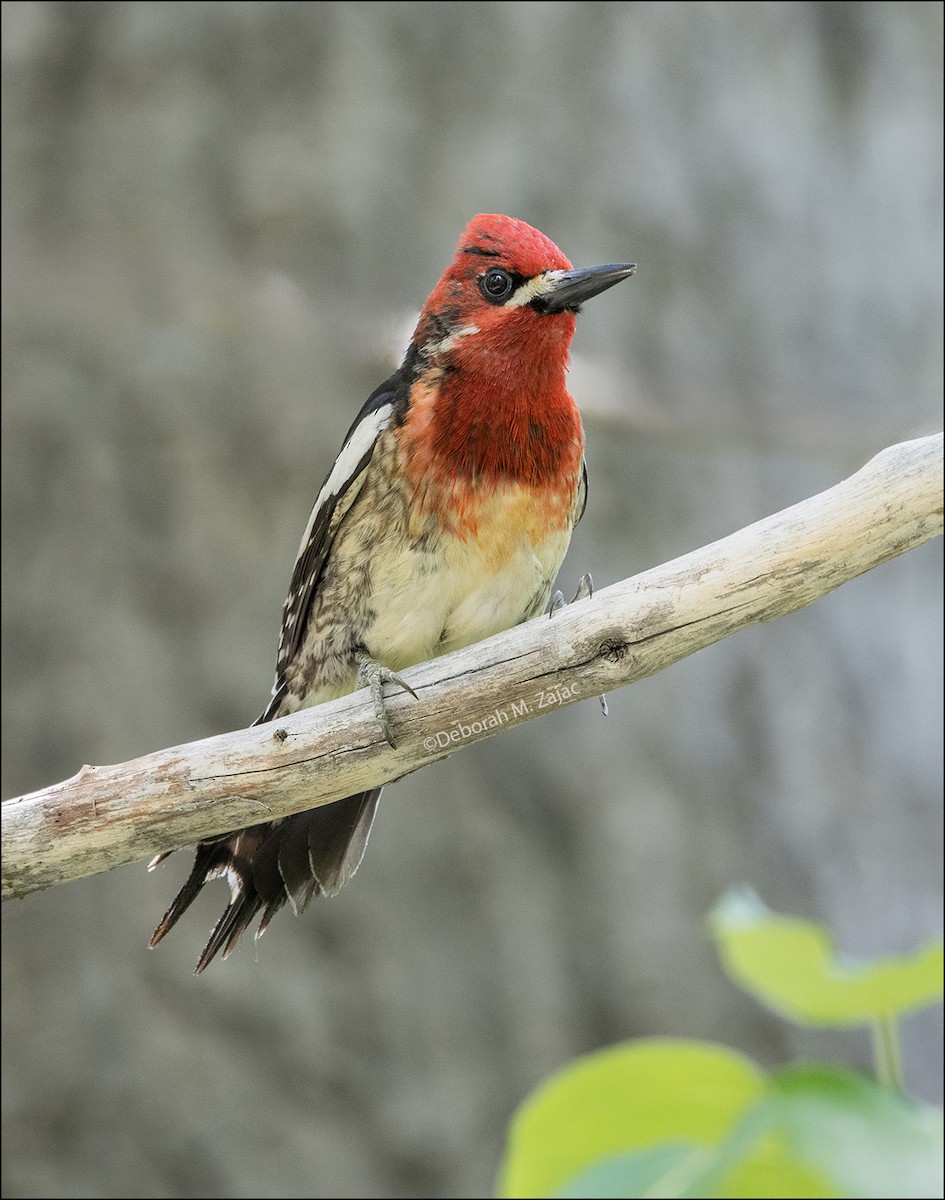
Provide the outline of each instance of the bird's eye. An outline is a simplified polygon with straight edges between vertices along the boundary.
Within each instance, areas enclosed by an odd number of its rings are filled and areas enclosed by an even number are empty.
[[[480,290],[485,298],[492,303],[501,303],[511,295],[514,285],[512,277],[507,271],[497,268],[493,268],[480,278],[479,283]]]

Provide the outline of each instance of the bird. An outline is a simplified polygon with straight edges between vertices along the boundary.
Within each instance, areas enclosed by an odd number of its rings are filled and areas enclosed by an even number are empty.
[[[353,422],[315,503],[302,537],[284,606],[272,696],[257,725],[369,686],[380,726],[391,745],[395,742],[383,699],[385,683],[409,688],[398,672],[543,614],[574,527],[586,508],[587,482],[582,421],[565,382],[577,314],[584,302],[633,275],[635,263],[619,263],[576,269],[552,240],[523,220],[500,214],[478,214],[467,224],[448,266],[426,301],[400,367],[370,395]],[[362,860],[381,794],[380,786],[314,809],[199,842],[189,876],[151,937],[152,949],[163,939],[209,880],[224,878],[231,896],[196,964],[199,975],[220,952],[225,960],[259,912],[257,939],[286,903],[298,914],[314,896],[332,896],[353,876]]]

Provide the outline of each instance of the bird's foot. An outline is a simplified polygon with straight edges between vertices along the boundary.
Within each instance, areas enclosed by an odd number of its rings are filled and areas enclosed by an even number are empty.
[[[593,580],[591,574],[588,572],[583,575],[579,581],[577,589],[570,603],[593,596]],[[563,594],[559,589],[552,594],[549,610],[549,617],[568,605]]]
[[[359,666],[358,677],[359,686],[370,688],[375,715],[387,741],[391,748],[396,748],[384,697],[383,687],[385,683],[396,683],[417,700],[417,693],[397,674],[370,657],[365,651],[358,655]]]
[[[593,580],[591,574],[588,572],[583,575],[579,581],[577,589],[570,603],[593,596]],[[568,605],[561,590],[556,590],[552,596],[549,608],[549,617],[553,617],[559,610]],[[607,716],[609,712],[605,694],[600,694],[599,699],[603,715]]]

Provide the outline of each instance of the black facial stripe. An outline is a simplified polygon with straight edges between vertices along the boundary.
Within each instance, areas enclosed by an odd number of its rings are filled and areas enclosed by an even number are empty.
[[[460,314],[459,308],[451,306],[437,312],[431,313],[429,319],[429,328],[426,332],[425,342],[437,342],[449,336],[457,326]]]
[[[548,315],[547,296],[539,296],[530,302],[529,306],[539,313],[544,315]],[[581,312],[581,303],[576,303],[555,311],[566,312],[577,314]]]
[[[462,253],[492,258],[500,257],[500,252],[475,245],[463,247]]]

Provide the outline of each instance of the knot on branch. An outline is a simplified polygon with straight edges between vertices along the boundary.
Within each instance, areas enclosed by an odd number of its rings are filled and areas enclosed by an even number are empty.
[[[613,663],[619,663],[630,653],[630,645],[626,640],[615,638],[609,638],[601,641],[598,651],[598,657]]]

